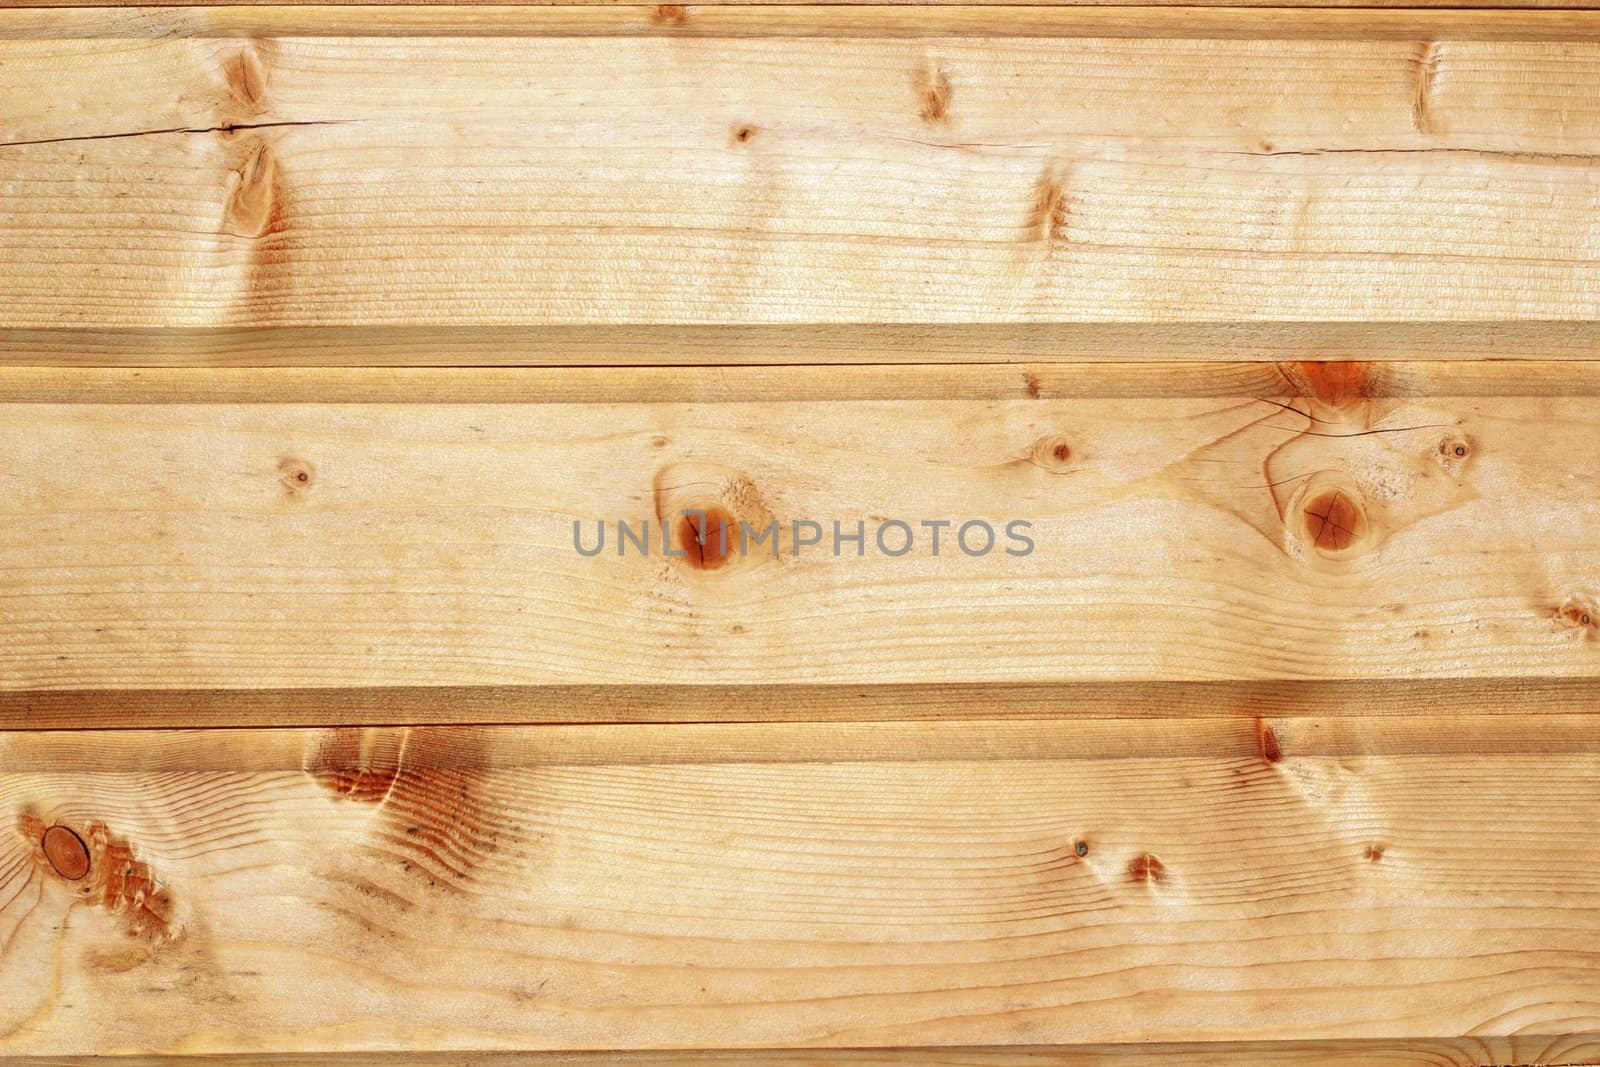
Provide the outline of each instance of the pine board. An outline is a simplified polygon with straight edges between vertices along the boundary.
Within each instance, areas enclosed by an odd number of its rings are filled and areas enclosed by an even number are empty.
[[[926,36],[918,38],[688,35],[463,37],[173,37],[142,35],[0,39],[0,184],[10,193],[0,205],[0,331],[150,331],[698,326],[1373,322],[1587,323],[1600,312],[1595,151],[1600,144],[1600,43],[1581,39],[1324,39],[1320,25],[1281,38]]]
[[[1600,569],[1600,222],[1600,13],[1579,0],[1389,4],[322,4],[0,6],[0,1065],[47,1067],[108,1055],[119,1067],[464,1066],[1477,1067],[1599,1061]],[[671,520],[685,506],[748,522],[1031,519],[1032,556],[912,553],[748,558],[585,557],[571,547],[572,522]]]
[[[1588,715],[1484,732],[1474,718],[1042,723],[980,746],[990,724],[946,722],[867,731],[850,726],[368,729],[0,735],[0,804],[22,812],[21,829],[0,838],[0,896],[7,962],[37,977],[0,986],[1,1048],[14,1053],[633,1048],[1253,1042],[1417,1042],[1468,1034],[1486,1049],[1591,1049],[1600,1014],[1592,995],[1600,901],[1590,870],[1600,754]],[[35,842],[46,826],[88,841],[89,872],[69,882]]]
[[[1146,682],[1438,678],[1592,678],[1597,671],[1596,502],[1591,469],[1600,437],[1589,396],[1381,396],[1383,376],[1351,363],[1278,368],[1278,394],[1072,399],[939,399],[544,403],[10,403],[0,410],[0,595],[0,688],[9,690],[388,686]],[[702,559],[665,557],[660,523],[683,552],[685,511],[705,511],[732,531]],[[997,534],[987,555],[958,551],[957,526],[986,521]],[[619,551],[617,523],[656,528],[652,554]],[[780,537],[739,552],[739,522]],[[911,526],[911,551],[893,557],[905,534],[874,535],[893,519]],[[937,557],[925,521],[950,521]],[[834,524],[867,540],[834,549]],[[872,372],[883,383],[918,376],[910,368]],[[822,545],[802,545],[804,522],[818,523]],[[1022,520],[1034,551],[1005,531]],[[1027,371],[1010,371],[1011,387],[1030,392]]]

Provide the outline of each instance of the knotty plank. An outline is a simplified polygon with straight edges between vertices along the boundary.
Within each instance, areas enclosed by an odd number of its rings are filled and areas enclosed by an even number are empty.
[[[1291,367],[1278,395],[1107,399],[325,404],[7,404],[0,411],[0,687],[11,691],[399,686],[1016,683],[1428,679],[1592,678],[1596,671],[1597,503],[1590,464],[1600,439],[1587,396],[1369,396],[1385,373],[1354,364]],[[616,523],[668,522],[681,552],[686,508],[784,533],[777,546],[687,560],[634,551],[616,556]],[[937,558],[922,520],[987,520],[999,531],[1014,517],[1032,522],[1032,554],[961,554],[949,529]],[[796,549],[796,520],[868,531],[862,557]],[[918,537],[905,557],[880,553],[872,535],[889,518],[909,522]],[[593,549],[597,521],[610,523],[607,551],[590,559],[573,549],[574,520]]]
[[[1007,734],[962,753],[989,723],[922,724],[874,733],[839,725],[746,727],[742,744],[686,727],[24,733],[0,735],[0,910],[6,965],[40,977],[0,984],[0,1049],[13,1054],[395,1050],[1061,1044],[1280,1042],[1497,1052],[1543,1057],[1594,1048],[1600,888],[1593,879],[1600,757],[1589,715],[1515,725],[1470,717],[1086,724],[1076,749],[1067,723]]]
[[[944,38],[226,38],[0,41],[0,178],[10,193],[0,205],[0,330],[84,331],[680,325],[1403,321],[1588,322],[1600,317],[1595,151],[1600,142],[1600,44],[1579,41]]]

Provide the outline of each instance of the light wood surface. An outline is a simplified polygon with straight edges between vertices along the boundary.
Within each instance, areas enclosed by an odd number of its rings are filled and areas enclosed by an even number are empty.
[[[986,749],[970,742],[987,724],[939,723],[870,732],[847,726],[752,726],[738,745],[684,727],[544,728],[21,734],[0,736],[0,804],[23,815],[0,839],[7,968],[25,963],[34,980],[0,986],[1,1047],[16,1053],[534,1047],[971,1044],[1119,1041],[1375,1040],[1399,1034],[1455,1033],[1540,1050],[1579,1047],[1600,1025],[1592,990],[1600,895],[1584,875],[1600,800],[1597,737],[1582,715],[1529,730],[1480,733],[1475,719],[1042,724]],[[91,869],[74,883],[57,874],[36,841],[50,827],[80,835]]]
[[[0,419],[0,687],[10,690],[404,685],[1040,682],[1415,678],[1592,678],[1597,670],[1596,499],[1591,471],[1600,436],[1590,397],[1367,397],[1360,365],[1304,364],[1294,392],[1199,398],[484,404],[7,404]],[[661,552],[618,554],[617,525],[666,524],[681,552],[683,513],[704,510],[730,523],[729,553],[702,566]],[[974,519],[994,527],[995,548],[977,556],[958,550],[957,527]],[[892,519],[912,526],[912,550],[895,558],[878,547],[876,533]],[[738,553],[738,522],[781,537]],[[610,540],[598,557],[574,548],[574,522],[592,552],[603,520]],[[867,537],[833,555],[833,525]],[[1027,521],[1034,551],[1004,533],[1011,520]],[[927,521],[951,521],[935,557]],[[808,547],[798,523],[820,523],[822,544]]]
[[[865,38],[348,37],[15,39],[0,41],[0,181],[9,194],[0,204],[0,329],[31,331],[771,324],[1593,321],[1600,313],[1595,153],[1600,143],[1600,42],[1442,39],[1410,40],[963,37]]]
[[[1591,0],[730,4],[134,4],[43,0],[0,8],[0,1066],[283,1067],[690,1067],[1547,1067],[1600,1061],[1600,14]],[[668,523],[683,557],[616,552],[616,523]],[[710,539],[741,522],[779,525],[777,548],[721,558]],[[963,555],[954,528],[979,518],[1001,531],[989,555]],[[872,535],[894,518],[913,526],[913,549],[891,558]],[[1006,521],[1029,521],[1030,555],[1007,555]],[[866,540],[832,556],[832,523]],[[936,557],[922,520],[950,520]],[[804,521],[824,543],[794,551]]]

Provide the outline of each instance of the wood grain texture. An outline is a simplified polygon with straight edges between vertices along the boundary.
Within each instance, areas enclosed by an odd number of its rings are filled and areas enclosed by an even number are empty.
[[[1305,364],[1296,394],[1190,398],[539,404],[7,404],[0,427],[0,688],[15,690],[424,685],[1039,682],[1420,678],[1593,678],[1597,668],[1597,501],[1590,459],[1600,448],[1591,398],[1367,396],[1362,366]],[[651,554],[617,554],[617,524],[668,523],[675,551],[685,551],[684,512],[701,510],[730,524],[728,556],[664,558],[657,525]],[[996,529],[995,548],[976,557],[957,550],[956,526],[978,518]],[[875,537],[890,519],[912,526],[911,552],[891,557]],[[738,522],[780,537],[737,553]],[[1003,532],[1013,518],[1031,522],[1032,554]],[[574,523],[592,552],[603,519],[610,539],[598,557],[574,549]],[[938,557],[925,521],[950,520]],[[867,540],[833,547],[833,523]]]
[[[1589,0],[1530,0],[1522,11],[1440,0],[1405,7],[939,3],[59,5],[0,7],[0,1064],[45,1067],[110,1055],[125,1067],[429,1064],[1061,1067],[1574,1064],[1600,1060],[1600,492],[1600,14]],[[955,526],[1027,520],[1033,553],[965,555]],[[670,528],[683,556],[617,552],[616,522]],[[863,528],[861,553],[796,548],[805,522]],[[741,522],[780,530],[769,551],[723,557],[711,540]],[[914,527],[903,557],[872,538],[891,519]],[[572,539],[601,520],[613,539],[592,559]],[[940,555],[921,524],[946,519]]]
[[[0,41],[1,200],[0,330],[155,330],[805,324],[1594,321],[1600,314],[1595,152],[1600,144],[1600,44],[1571,41],[1032,38],[813,39],[375,38],[286,37]]]
[[[1512,728],[1470,718],[1084,723],[1078,749],[1069,723],[1038,724],[961,753],[990,724],[923,724],[875,733],[840,725],[746,727],[738,745],[682,727],[35,733],[0,736],[0,912],[7,968],[25,967],[35,980],[0,984],[0,1048],[15,1054],[441,1049],[955,1045],[1288,1042],[1388,1042],[1470,1062],[1473,1049],[1546,1057],[1593,1048],[1600,1012],[1594,993],[1600,896],[1593,878],[1600,756],[1588,715]],[[38,841],[51,828],[79,835],[92,866],[75,882],[58,875]],[[1033,747],[1053,731],[1063,748]]]

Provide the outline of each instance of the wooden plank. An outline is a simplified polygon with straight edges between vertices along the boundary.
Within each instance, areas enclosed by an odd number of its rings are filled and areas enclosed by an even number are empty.
[[[1367,396],[1385,373],[1357,365],[1304,364],[1277,395],[1109,399],[738,401],[708,403],[6,404],[0,417],[0,687],[10,691],[418,686],[1034,683],[1595,677],[1600,511],[1590,475],[1600,436],[1589,396]],[[704,511],[730,530],[727,553],[666,558],[656,525],[650,553],[617,554],[617,522],[634,531],[665,520],[676,553],[697,536],[686,511]],[[761,535],[776,521],[781,536],[738,552],[739,522]],[[603,520],[610,539],[601,555],[581,555],[572,542],[575,521],[592,553]],[[994,548],[976,526],[959,552],[955,528],[975,519],[995,528]],[[930,522],[951,521],[935,556]],[[1023,520],[1034,550],[1004,530]]]
[[[37,978],[0,984],[0,1049],[13,1054],[155,1053],[720,1047],[1293,1042],[1376,1042],[1549,1054],[1595,1047],[1600,903],[1592,828],[1600,807],[1600,754],[1590,716],[1521,723],[1491,717],[1084,724],[1077,748],[1068,723],[989,735],[989,723],[906,724],[902,729],[788,726],[22,733],[0,736],[0,804],[16,821],[0,838],[0,899],[8,968]]]
[[[1591,322],[1600,316],[1595,154],[1600,143],[1600,44],[1578,41],[1057,39],[423,38],[286,38],[14,40],[0,42],[0,179],[10,193],[0,205],[0,329],[85,331],[681,325],[1403,321]]]

